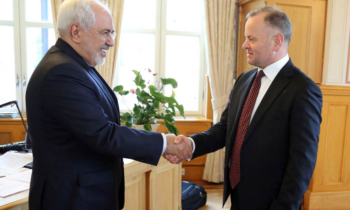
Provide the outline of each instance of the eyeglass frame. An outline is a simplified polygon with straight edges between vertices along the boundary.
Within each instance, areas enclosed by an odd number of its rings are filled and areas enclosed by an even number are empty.
[[[115,31],[110,32],[112,31],[101,32],[91,29],[93,31],[98,34],[102,36],[106,39],[109,37],[113,39],[114,40],[117,34]]]

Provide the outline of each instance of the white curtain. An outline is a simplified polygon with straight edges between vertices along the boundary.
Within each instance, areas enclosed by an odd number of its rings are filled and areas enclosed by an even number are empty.
[[[206,28],[207,36],[205,40],[206,48],[206,53],[210,87],[212,96],[213,116],[213,124],[217,123],[220,119],[221,115],[225,108],[228,101],[230,92],[232,88],[234,79],[235,56],[236,34],[236,0],[204,0],[205,2]],[[224,149],[208,154],[207,157],[203,177],[203,179],[212,182],[218,183],[224,181],[224,167],[225,149]]]
[[[112,87],[113,83],[114,76],[116,68],[117,59],[119,43],[120,42],[121,26],[123,11],[124,0],[102,0],[102,2],[107,2],[110,9],[111,9],[113,17],[113,23],[115,31],[117,35],[115,39],[115,46],[108,51],[106,59],[104,65],[95,67],[97,70],[105,80],[108,84],[108,85]],[[53,17],[56,34],[56,37],[58,37],[56,22],[57,22],[57,15],[59,7],[64,0],[51,0],[52,4]]]

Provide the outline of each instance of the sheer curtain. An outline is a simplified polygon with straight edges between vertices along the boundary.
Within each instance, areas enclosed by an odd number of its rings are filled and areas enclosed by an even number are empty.
[[[220,119],[221,115],[225,108],[228,101],[230,92],[232,88],[234,79],[233,77],[234,73],[235,60],[236,28],[236,0],[205,0],[206,33],[206,40],[205,38],[207,62],[210,86],[212,96],[213,116],[213,124],[217,123]],[[220,183],[224,181],[224,167],[225,149],[224,149],[208,154],[207,157],[203,177],[203,179],[212,182]]]
[[[113,84],[113,80],[115,73],[117,60],[118,50],[120,38],[121,30],[121,26],[123,11],[124,0],[102,0],[102,2],[107,2],[112,12],[113,18],[114,23],[113,21],[114,28],[117,34],[116,38],[115,39],[115,46],[108,51],[107,56],[105,62],[105,64],[101,66],[97,66],[97,70],[105,80],[111,88]],[[56,34],[56,37],[58,37],[57,28],[56,23],[57,25],[57,15],[60,4],[65,0],[51,0],[52,3],[53,17]]]

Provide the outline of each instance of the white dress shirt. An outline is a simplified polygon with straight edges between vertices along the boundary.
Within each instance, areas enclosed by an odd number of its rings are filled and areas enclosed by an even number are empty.
[[[269,88],[271,84],[277,75],[283,67],[289,60],[289,55],[287,54],[286,56],[274,63],[266,67],[263,71],[265,75],[261,79],[261,85],[255,104],[254,108],[252,112],[251,118],[250,122],[251,121],[257,109],[265,94]],[[258,68],[258,72],[262,70],[263,69]]]

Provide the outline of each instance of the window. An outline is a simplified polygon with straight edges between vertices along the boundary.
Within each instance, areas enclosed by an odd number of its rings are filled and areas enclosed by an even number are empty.
[[[56,39],[53,27],[51,0],[0,0],[0,45],[2,49],[0,52],[0,104],[17,99],[22,112],[25,112],[25,96],[26,86],[35,68],[50,47],[54,44]],[[7,107],[0,110],[1,111],[17,111],[15,107]]]
[[[203,115],[204,93],[205,88],[204,65],[204,48],[202,22],[202,0],[125,0],[123,14],[122,27],[116,73],[114,80],[114,85],[123,85],[126,90],[135,88],[132,81],[136,75],[130,70],[136,70],[140,71],[146,81],[152,82],[160,77],[174,78],[178,81],[178,86],[175,90],[176,94],[176,98],[179,103],[184,105],[186,115]],[[119,99],[121,111],[125,111],[133,108],[133,105],[136,101],[135,97],[125,97],[126,100]],[[155,79],[148,71],[148,69],[157,74]],[[165,90],[165,94],[171,95],[170,91]]]

